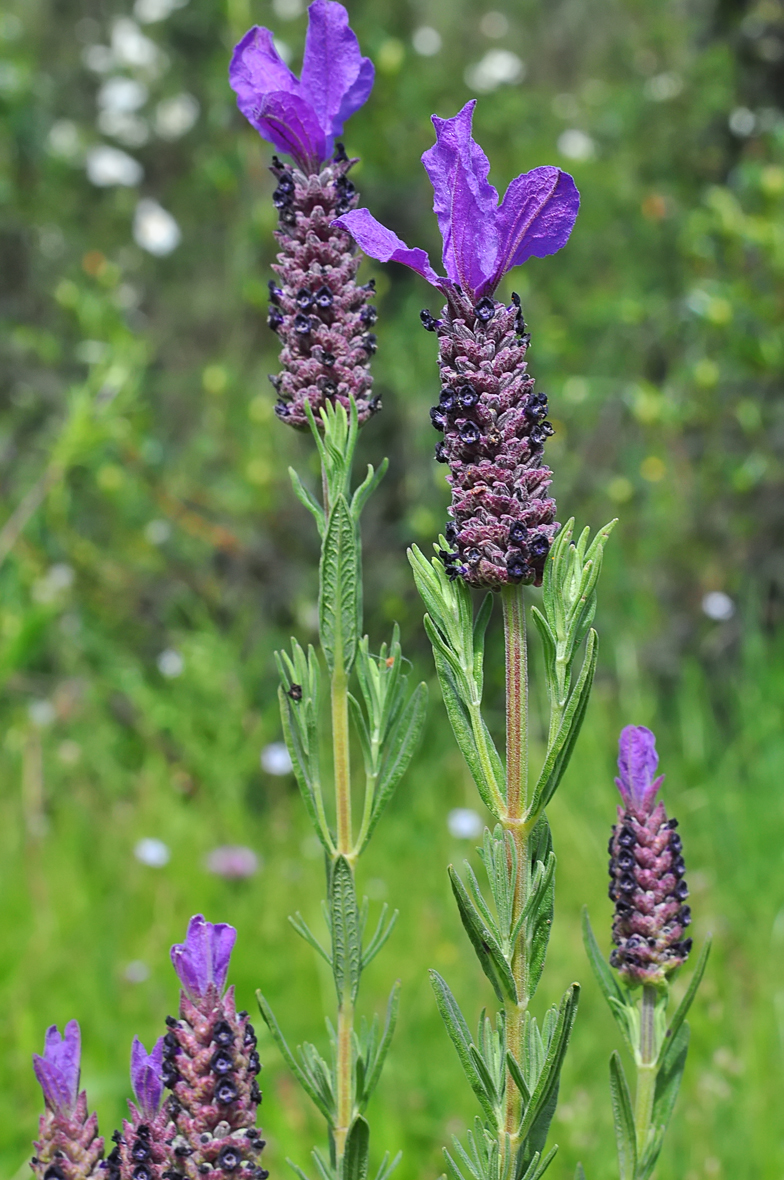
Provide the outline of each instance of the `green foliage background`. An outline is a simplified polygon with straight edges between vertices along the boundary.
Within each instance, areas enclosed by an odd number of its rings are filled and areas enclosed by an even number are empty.
[[[245,1006],[260,984],[288,1029],[317,1038],[330,984],[285,921],[295,908],[315,922],[322,872],[292,780],[264,774],[258,752],[280,736],[272,652],[293,630],[304,642],[314,636],[317,542],[311,520],[291,496],[285,467],[315,471],[310,440],[287,431],[272,415],[275,341],[264,324],[272,238],[270,151],[238,117],[225,77],[231,45],[252,22],[268,24],[299,55],[306,18],[276,15],[267,0],[196,0],[139,29],[156,48],[118,61],[118,21],[136,20],[130,0],[9,0],[0,16],[0,495],[0,674],[0,1170],[21,1177],[41,1100],[29,1064],[48,1024],[79,1016],[84,1034],[84,1078],[107,1134],[122,1116],[131,1035],[152,1042],[177,995],[166,952],[196,910],[239,927],[233,975]],[[568,249],[513,274],[533,336],[531,368],[550,397],[557,432],[548,449],[561,514],[596,527],[618,513],[600,590],[601,671],[577,756],[551,813],[559,867],[555,934],[539,1005],[558,997],[572,977],[586,984],[553,1132],[562,1149],[552,1174],[610,1175],[615,1168],[605,1062],[617,1040],[579,946],[579,908],[586,902],[607,943],[604,846],[615,803],[611,775],[618,728],[628,722],[652,724],[659,736],[669,809],[681,816],[698,938],[713,930],[716,949],[697,1006],[686,1083],[657,1176],[759,1178],[783,1174],[784,900],[781,698],[782,517],[784,190],[784,8],[779,0],[410,0],[353,0],[351,20],[379,72],[373,96],[346,131],[363,200],[405,239],[439,253],[428,184],[417,159],[431,141],[430,112],[449,115],[472,95],[464,72],[492,49],[512,50],[526,65],[525,79],[481,95],[474,122],[499,187],[534,165],[556,162],[574,172],[584,204]],[[404,980],[401,1026],[371,1117],[373,1154],[404,1149],[401,1180],[438,1174],[441,1142],[474,1114],[426,982],[426,967],[438,967],[469,1012],[488,1000],[449,895],[445,864],[474,851],[447,835],[446,811],[476,802],[443,716],[404,551],[411,540],[427,546],[444,519],[446,489],[426,411],[435,398],[434,339],[419,329],[418,310],[435,296],[408,272],[365,266],[380,291],[376,379],[385,409],[363,432],[360,459],[392,461],[365,528],[368,629],[377,638],[394,619],[434,701],[424,748],[373,842],[359,886],[402,909],[398,931],[368,974],[367,1003],[381,1009],[392,977]],[[115,73],[145,83],[148,142],[124,147],[145,169],[138,186],[94,187],[85,176],[85,152],[110,138],[96,127],[98,88]],[[321,1132],[270,1043],[262,1040],[269,1165],[280,1176]],[[183,241],[167,258],[144,253],[130,232],[139,196],[157,200],[177,218]],[[204,853],[221,842],[249,843],[265,858],[262,872],[247,883],[226,883],[204,871]],[[157,104],[184,91],[199,100],[196,125],[176,140],[155,134]],[[165,840],[173,857],[163,870],[137,863],[132,848],[143,835]],[[700,610],[704,594],[717,589],[738,604],[732,620],[713,622]],[[425,58],[411,42],[423,24],[441,33],[441,51]],[[156,661],[169,648],[182,655],[182,675],[166,679]],[[565,130],[583,132],[581,161],[559,154]],[[502,721],[498,619],[490,688]],[[509,19],[501,40],[482,33],[489,8]],[[125,971],[135,959],[150,965],[149,979],[132,984]]]

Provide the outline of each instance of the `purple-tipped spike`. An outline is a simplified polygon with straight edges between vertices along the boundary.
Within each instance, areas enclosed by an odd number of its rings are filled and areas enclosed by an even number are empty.
[[[649,814],[657,792],[664,778],[663,774],[654,779],[658,763],[654,733],[646,727],[629,725],[622,730],[619,740],[619,751],[618,764],[619,776],[615,780],[626,807],[634,810],[641,816]]]
[[[201,915],[196,915],[190,920],[184,944],[172,945],[171,952],[172,962],[183,988],[191,1000],[198,1004],[206,995],[211,985],[221,994],[226,983],[230,957],[236,938],[236,929],[225,923],[212,924]]]
[[[156,1118],[160,1105],[163,1092],[163,1083],[162,1070],[164,1037],[157,1040],[151,1052],[148,1055],[143,1044],[137,1036],[132,1043],[130,1069],[133,1092],[140,1111],[145,1118],[152,1121]]]
[[[72,1114],[77,1102],[80,1072],[81,1037],[79,1023],[72,1019],[65,1027],[63,1037],[59,1032],[56,1025],[49,1026],[45,1038],[44,1056],[33,1054],[33,1068],[43,1092],[46,1105],[51,1111],[67,1115]]]

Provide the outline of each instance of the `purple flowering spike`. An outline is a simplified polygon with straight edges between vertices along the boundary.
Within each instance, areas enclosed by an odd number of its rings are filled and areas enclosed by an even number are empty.
[[[77,1102],[80,1072],[81,1037],[79,1023],[73,1019],[65,1026],[64,1037],[53,1024],[46,1032],[44,1056],[33,1054],[33,1068],[43,1092],[47,1107],[55,1113],[70,1115],[74,1110]]]
[[[175,944],[171,949],[171,958],[176,972],[187,995],[196,1003],[203,999],[212,984],[221,994],[225,986],[231,953],[236,939],[236,929],[225,923],[212,924],[201,915],[196,915],[190,920],[184,944]]]
[[[143,1044],[138,1038],[134,1038],[131,1051],[131,1063],[130,1068],[132,1087],[140,1112],[144,1118],[151,1122],[155,1120],[160,1106],[163,1090],[162,1068],[164,1040],[162,1036],[156,1042],[150,1054],[147,1053]]]
[[[659,762],[655,744],[655,734],[645,726],[630,726],[623,728],[619,739],[618,776],[615,781],[627,809],[632,809],[641,815],[649,815],[656,794],[665,776],[653,778]]]
[[[497,190],[488,182],[489,160],[472,136],[471,128],[475,99],[449,120],[433,116],[437,142],[421,156],[434,190],[434,207],[443,241],[443,260],[446,278],[435,275],[424,251],[410,249],[362,209],[347,213],[334,223],[350,232],[364,252],[381,261],[399,261],[417,271],[434,286],[448,293],[457,284],[474,301],[491,296],[505,273],[533,256],[542,257],[559,251],[569,238],[579,207],[579,194],[571,176],[554,167],[538,167],[512,181],[499,207]]]
[[[268,29],[255,26],[243,37],[234,50],[229,71],[230,84],[236,93],[239,109],[260,134],[282,152],[291,155],[306,174],[315,173],[332,153],[336,137],[341,134],[345,121],[367,100],[374,81],[374,69],[370,59],[362,57],[356,36],[349,26],[347,10],[335,0],[314,0],[309,9],[309,21],[301,79],[297,78],[281,59]]]

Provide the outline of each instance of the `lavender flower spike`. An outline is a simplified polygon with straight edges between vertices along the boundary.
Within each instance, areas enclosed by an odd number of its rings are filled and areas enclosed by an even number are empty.
[[[144,1119],[152,1121],[157,1117],[163,1093],[162,1063],[163,1059],[163,1036],[157,1040],[150,1054],[147,1054],[143,1043],[135,1036],[131,1051],[131,1083],[138,1107]]]
[[[79,1091],[81,1037],[78,1023],[74,1020],[66,1025],[63,1037],[54,1025],[47,1030],[43,1056],[33,1055],[34,1071],[43,1091],[46,1109],[39,1121],[39,1138],[34,1144],[36,1153],[29,1164],[37,1180],[95,1180],[102,1174],[104,1141],[99,1135],[96,1114],[88,1114],[86,1094]]]
[[[206,997],[211,987],[221,994],[225,986],[230,958],[236,938],[236,929],[225,923],[212,924],[201,915],[196,915],[189,922],[185,943],[172,946],[171,957],[173,965],[184,990],[193,1002],[197,1003]]]
[[[436,133],[436,144],[421,156],[434,190],[434,207],[443,241],[443,262],[447,278],[436,274],[425,251],[410,248],[363,209],[345,213],[334,223],[349,231],[364,252],[380,261],[397,261],[412,268],[434,286],[448,294],[457,286],[475,303],[491,297],[503,275],[532,256],[543,257],[556,252],[566,244],[578,212],[579,195],[572,177],[555,167],[539,167],[512,180],[499,206],[497,190],[488,182],[489,162],[481,147],[473,140],[471,129],[475,99],[471,101],[453,119],[432,118]]]
[[[615,947],[609,960],[630,985],[649,984],[664,986],[668,975],[686,961],[692,946],[692,939],[684,936],[686,927],[691,923],[691,909],[685,902],[689,892],[684,876],[685,872],[681,838],[676,831],[678,820],[667,818],[663,803],[653,801],[664,776],[653,777],[658,763],[653,732],[644,727],[627,726],[621,733],[619,743],[619,778],[615,779],[625,804],[618,807],[618,823],[613,826],[609,844],[610,897],[615,903],[612,934]]]
[[[349,26],[347,10],[334,0],[315,0],[308,9],[309,21],[301,78],[297,78],[281,59],[269,30],[257,26],[250,29],[235,48],[229,71],[230,84],[236,93],[240,110],[261,135],[280,151],[291,155],[303,173],[314,173],[331,156],[336,138],[340,136],[345,122],[368,98],[374,82],[374,68],[370,59],[362,57],[356,36]]]
[[[45,1040],[44,1056],[33,1054],[33,1068],[43,1092],[46,1105],[51,1111],[67,1115],[72,1114],[77,1102],[80,1072],[81,1037],[79,1023],[72,1019],[65,1027],[63,1037],[55,1025],[47,1029]]]

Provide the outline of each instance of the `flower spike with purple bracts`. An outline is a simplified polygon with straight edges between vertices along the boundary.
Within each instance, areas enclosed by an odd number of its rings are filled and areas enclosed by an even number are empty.
[[[360,259],[348,233],[332,225],[336,217],[355,208],[358,196],[347,174],[357,161],[349,159],[337,139],[347,118],[365,102],[372,88],[374,71],[370,59],[362,57],[345,8],[334,0],[314,0],[308,11],[309,21],[301,79],[297,79],[277,55],[269,29],[252,28],[235,48],[230,68],[230,83],[237,94],[239,108],[263,137],[295,161],[291,168],[274,156],[271,169],[277,183],[272,199],[280,217],[275,237],[281,249],[274,267],[279,282],[271,281],[268,325],[280,336],[283,373],[270,379],[278,395],[276,411],[281,420],[299,429],[308,427],[308,407],[319,424],[319,412],[328,401],[348,408],[353,397],[361,425],[380,407],[373,397],[369,364],[377,343],[371,330],[377,314],[370,302],[373,284],[363,287],[355,282]]]
[[[539,167],[513,180],[499,205],[497,190],[488,183],[489,161],[470,130],[475,102],[471,101],[452,119],[433,118],[437,143],[421,157],[434,189],[434,206],[443,240],[444,277],[437,275],[425,251],[409,247],[363,209],[343,213],[334,224],[348,230],[366,253],[381,261],[396,261],[411,267],[447,297],[441,320],[424,311],[420,314],[425,328],[437,333],[442,386],[439,404],[431,409],[431,422],[445,437],[436,445],[436,459],[449,464],[452,501],[445,537],[451,549],[440,551],[450,576],[461,576],[469,585],[497,590],[509,583],[541,583],[545,559],[557,530],[555,502],[547,494],[552,474],[542,459],[545,440],[554,432],[547,418],[547,396],[536,392],[525,359],[530,342],[517,295],[508,307],[493,298],[503,274],[530,258],[550,255],[566,245],[579,208],[579,195],[571,177],[556,167]]]
[[[124,1120],[122,1133],[114,1133],[115,1146],[108,1156],[105,1164],[106,1180],[171,1180],[172,1144],[175,1134],[167,1104],[161,1105],[163,1094],[163,1079],[162,1074],[164,1039],[160,1037],[149,1055],[139,1038],[134,1038],[131,1051],[131,1081],[136,1103],[129,1101],[130,1118]]]
[[[261,1094],[255,1077],[261,1069],[256,1048],[256,1037],[247,1012],[236,1012],[233,986],[223,994],[236,931],[227,924],[211,924],[198,914],[190,921],[185,942],[172,947],[172,960],[183,987],[178,1018],[167,1017],[168,1032],[163,1039],[162,1081],[173,1091],[167,1108],[174,1127],[173,1152],[177,1177],[200,1180],[206,1172],[238,1173],[245,1180],[266,1180],[267,1173],[259,1161],[265,1143],[255,1125]],[[171,1169],[166,1180],[175,1180]]]
[[[627,726],[620,735],[617,784],[623,800],[609,843],[610,898],[614,901],[613,938],[615,946],[609,961],[630,984],[663,984],[669,974],[687,960],[693,940],[683,936],[691,921],[690,907],[684,904],[688,896],[681,838],[676,832],[677,820],[668,818],[662,802],[655,803],[655,797],[664,776],[654,777],[658,764],[654,734],[644,726]]]
[[[39,1122],[39,1139],[34,1144],[36,1154],[31,1161],[31,1168],[38,1180],[94,1180],[101,1173],[104,1141],[98,1134],[97,1117],[95,1113],[88,1115],[86,1093],[79,1091],[81,1041],[79,1024],[73,1019],[66,1026],[62,1037],[55,1025],[47,1030],[43,1056],[33,1055],[34,1071],[43,1091],[46,1109]]]

